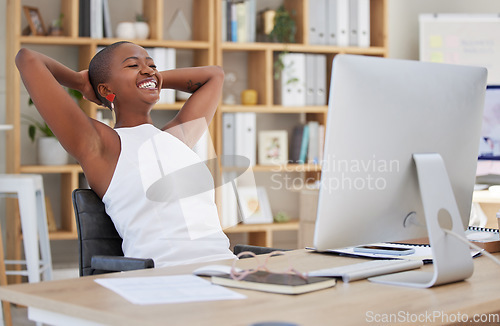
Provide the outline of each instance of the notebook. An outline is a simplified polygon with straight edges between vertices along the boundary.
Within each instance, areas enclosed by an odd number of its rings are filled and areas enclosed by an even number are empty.
[[[481,227],[477,227],[469,226],[465,233],[467,239],[482,248],[491,253],[500,252],[500,234],[498,229],[485,228]]]
[[[247,275],[244,279],[239,281],[235,280],[229,275],[212,276],[211,280],[213,284],[216,284],[231,287],[283,294],[300,294],[328,288],[336,285],[336,279],[324,277],[310,277],[304,279],[297,275],[293,274],[279,274],[262,271],[259,271],[255,273]]]

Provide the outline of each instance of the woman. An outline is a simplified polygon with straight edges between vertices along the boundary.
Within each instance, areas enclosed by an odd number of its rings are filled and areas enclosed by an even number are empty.
[[[229,249],[229,241],[220,228],[213,189],[195,188],[198,184],[213,184],[207,168],[190,148],[196,143],[207,129],[192,121],[203,121],[206,127],[213,117],[220,97],[224,76],[222,69],[214,66],[177,69],[159,72],[145,49],[130,42],[118,42],[107,47],[94,56],[87,70],[76,72],[42,54],[22,48],[16,57],[16,63],[24,83],[37,109],[68,152],[78,160],[91,187],[103,201],[107,211],[123,240],[123,249],[125,256],[154,259],[156,267],[231,258],[235,257]],[[160,129],[153,126],[150,114],[153,106],[158,101],[161,88],[169,88],[193,93],[175,118]],[[86,99],[108,107],[116,113],[115,129],[87,117],[60,85],[80,91]],[[196,168],[194,173],[181,173],[177,171],[190,171],[191,166]],[[195,191],[185,192],[191,185]]]

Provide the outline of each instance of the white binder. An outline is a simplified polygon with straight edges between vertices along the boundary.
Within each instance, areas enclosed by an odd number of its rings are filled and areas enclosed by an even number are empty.
[[[315,59],[316,54],[306,54],[306,66],[305,64],[306,72],[306,81],[305,85],[306,93],[306,105],[310,106],[315,105],[316,93],[316,57]]]
[[[306,97],[306,105],[326,105],[326,68],[326,56],[321,54],[306,54],[306,58],[305,73],[306,77],[305,81]]]
[[[326,4],[327,0],[314,0],[309,2],[309,44],[322,45],[326,44],[326,32],[327,34],[326,25]]]
[[[235,113],[235,154],[238,155],[243,156],[248,158],[250,162],[250,166],[254,166],[256,163],[256,113],[252,112],[246,112],[242,113]],[[238,162],[241,160],[236,160],[236,165],[244,162]]]
[[[222,117],[223,128],[222,129],[222,135],[223,151],[222,165],[227,166],[234,166],[235,144],[235,113],[224,113]]]
[[[156,48],[147,48],[146,50],[153,60],[156,66],[158,71],[161,71],[175,69],[176,65],[176,49],[170,48],[154,47]],[[160,93],[160,98],[158,103],[166,103],[170,104],[175,103],[175,90],[171,89],[162,89]]]
[[[90,37],[93,38],[99,39],[103,38],[104,23],[103,20],[103,4],[102,0],[91,0],[90,5]]]
[[[370,47],[370,0],[358,0],[358,47]]]
[[[358,26],[359,28],[358,22],[359,16],[358,18],[359,13],[358,12],[359,4],[358,0],[349,0],[349,46],[357,46],[358,44]]]
[[[337,17],[338,5],[337,0],[327,0],[326,5],[326,31],[327,29],[326,36],[326,45],[337,45],[338,40],[337,31],[338,26],[337,21]]]
[[[349,0],[337,0],[337,46],[349,46]]]
[[[327,84],[327,60],[326,55],[320,54],[314,56],[315,78],[315,88],[314,105],[318,105],[320,106],[327,105],[327,88],[326,90]]]
[[[275,86],[276,86],[275,99],[276,104],[286,106],[306,106],[306,92],[305,85],[306,73],[305,65],[306,57],[304,53],[287,53],[282,56],[284,67],[281,73],[279,80],[276,81]]]

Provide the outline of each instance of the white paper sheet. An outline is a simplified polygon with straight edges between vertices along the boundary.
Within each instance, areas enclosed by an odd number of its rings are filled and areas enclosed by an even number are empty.
[[[132,303],[144,305],[151,304],[182,303],[186,302],[203,301],[228,300],[235,299],[245,299],[246,296],[221,286],[215,285],[208,281],[193,275],[175,275],[171,276],[164,276],[142,277],[120,278],[108,278],[96,279],[95,282],[117,293]]]

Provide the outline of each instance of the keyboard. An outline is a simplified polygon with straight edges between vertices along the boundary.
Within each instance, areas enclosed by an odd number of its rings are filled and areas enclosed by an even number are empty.
[[[317,270],[309,272],[307,276],[334,277],[342,278],[343,282],[349,282],[364,279],[375,276],[393,273],[419,268],[424,264],[421,260],[403,260],[397,259],[387,260],[374,260],[342,266]]]

